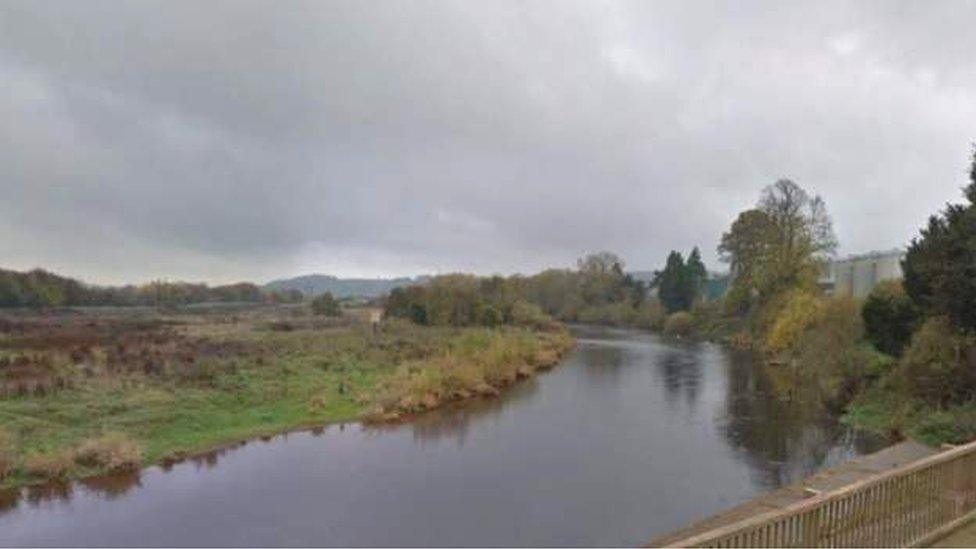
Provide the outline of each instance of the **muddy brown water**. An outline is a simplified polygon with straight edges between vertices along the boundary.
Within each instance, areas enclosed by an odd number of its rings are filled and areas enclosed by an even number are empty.
[[[641,331],[576,326],[579,347],[556,369],[511,389],[500,399],[472,402],[424,415],[409,423],[377,429],[353,424],[276,437],[164,468],[152,467],[137,475],[0,495],[0,546],[109,546],[329,546],[597,546],[638,544],[848,458],[880,449],[886,442],[852,430],[792,399],[777,397],[765,372],[746,357],[714,344],[669,342]]]

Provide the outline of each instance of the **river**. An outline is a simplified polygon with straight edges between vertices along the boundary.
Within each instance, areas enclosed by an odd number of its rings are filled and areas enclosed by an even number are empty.
[[[330,545],[349,546],[632,546],[853,456],[879,449],[884,442],[851,430],[795,401],[774,396],[765,373],[748,357],[711,343],[674,343],[639,331],[577,326],[578,347],[558,368],[508,390],[501,398],[453,406],[400,425],[373,429],[352,423],[261,440],[168,467],[152,467],[137,475],[99,479],[80,484],[0,495],[0,545],[107,546],[280,546]]]

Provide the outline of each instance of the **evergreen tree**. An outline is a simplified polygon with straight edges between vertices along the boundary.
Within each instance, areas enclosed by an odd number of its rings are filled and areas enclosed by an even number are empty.
[[[947,315],[957,328],[976,331],[976,150],[974,152],[969,185],[963,190],[970,204],[949,204],[941,215],[933,215],[919,237],[912,241],[902,264],[904,273],[904,285],[907,293],[918,307],[930,316]]]
[[[691,305],[687,302],[688,282],[687,271],[684,259],[680,253],[672,250],[668,256],[664,270],[656,273],[655,283],[658,287],[658,297],[669,313],[687,309]]]
[[[697,246],[695,246],[688,258],[686,265],[688,279],[688,283],[690,295],[688,297],[689,304],[692,304],[704,295],[706,280],[707,282],[707,270],[701,258],[700,252]]]

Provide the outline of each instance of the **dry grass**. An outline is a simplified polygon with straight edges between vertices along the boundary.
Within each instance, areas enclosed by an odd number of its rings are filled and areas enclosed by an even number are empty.
[[[137,443],[123,433],[108,433],[96,438],[87,440],[75,451],[74,461],[81,465],[113,472],[119,472],[137,470],[142,466],[142,453]]]
[[[179,321],[103,315],[64,315],[26,319],[0,319],[0,397],[43,396],[77,386],[82,380],[138,375],[175,380],[189,384],[204,385],[210,384],[217,373],[207,370],[213,363],[247,354],[251,356],[260,355],[264,351],[260,345],[245,345],[242,341],[218,340],[190,335],[183,325],[191,319]],[[210,319],[210,323],[218,323],[222,320],[234,325],[235,319]]]
[[[370,422],[397,420],[402,414],[420,412],[438,407],[446,402],[464,399],[475,395],[494,396],[498,394],[498,390],[521,379],[533,376],[537,371],[554,366],[573,345],[572,337],[563,332],[535,334],[522,330],[482,330],[471,334],[447,353],[443,355],[403,364],[396,373],[384,382],[371,400],[365,417]]]
[[[664,327],[664,334],[676,337],[690,337],[694,332],[695,328],[694,319],[691,314],[685,311],[679,311],[670,315],[665,322]]]
[[[0,426],[0,481],[15,470],[19,457],[19,447],[18,442],[14,434]]]
[[[29,455],[25,460],[24,468],[28,474],[47,480],[62,480],[67,478],[70,474],[74,466],[73,456],[67,452],[58,452],[56,453],[38,453]]]

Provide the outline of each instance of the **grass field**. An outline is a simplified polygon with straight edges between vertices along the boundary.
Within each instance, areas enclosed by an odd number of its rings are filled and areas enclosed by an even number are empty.
[[[162,315],[147,311],[19,316],[0,319],[0,486],[25,485],[58,478],[77,478],[175,460],[247,439],[298,428],[359,419],[389,421],[457,399],[494,394],[504,386],[556,363],[573,341],[564,331],[534,332],[519,328],[424,328],[401,322],[383,323],[377,331],[349,319],[324,319],[308,316],[304,309],[277,308],[246,311]]]

